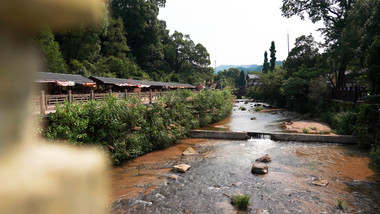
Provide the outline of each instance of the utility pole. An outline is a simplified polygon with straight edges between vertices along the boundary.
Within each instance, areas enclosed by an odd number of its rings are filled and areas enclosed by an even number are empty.
[[[289,29],[287,32],[287,37],[288,51],[288,57],[289,55],[290,50],[289,47]]]

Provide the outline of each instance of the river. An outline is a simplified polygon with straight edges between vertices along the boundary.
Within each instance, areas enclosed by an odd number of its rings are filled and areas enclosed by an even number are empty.
[[[186,139],[170,148],[144,155],[113,169],[112,174],[113,203],[111,207],[113,213],[238,213],[230,203],[230,199],[227,195],[233,195],[239,193],[251,196],[251,204],[247,212],[252,213],[265,210],[269,213],[380,213],[380,178],[369,165],[369,155],[367,151],[361,151],[355,146],[321,143],[278,142],[267,139],[251,139],[246,141],[209,140],[201,139]],[[300,117],[296,114],[282,110],[274,110],[262,112],[254,112],[254,103],[237,102],[231,116],[220,123],[211,125],[206,129],[215,129],[237,131],[271,132],[282,130],[283,121]],[[259,176],[251,174],[250,169],[256,158],[269,153],[273,160],[268,164],[269,174]],[[185,174],[170,173],[170,169],[175,165],[181,163],[191,164],[192,168]],[[330,182],[326,187],[316,186],[310,183],[317,177],[322,177]],[[188,157],[180,155],[189,146],[193,147],[201,155]],[[179,175],[177,180],[167,179],[170,174]],[[338,209],[338,200],[343,201],[344,210]],[[240,110],[244,106],[246,111]],[[252,116],[257,119],[251,121]]]

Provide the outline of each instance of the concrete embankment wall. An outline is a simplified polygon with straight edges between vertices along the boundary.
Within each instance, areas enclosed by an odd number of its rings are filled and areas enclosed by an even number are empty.
[[[191,137],[194,138],[218,139],[241,140],[246,140],[252,136],[269,135],[272,140],[281,141],[287,141],[310,142],[334,143],[346,144],[357,144],[356,140],[354,136],[342,135],[318,135],[308,134],[286,133],[259,133],[241,132],[219,131],[197,130],[191,130]]]
[[[239,132],[221,131],[216,131],[198,130],[192,130],[191,133],[190,132],[192,138],[197,138],[216,139],[220,139],[239,140],[245,140],[249,137],[248,136],[247,132]]]

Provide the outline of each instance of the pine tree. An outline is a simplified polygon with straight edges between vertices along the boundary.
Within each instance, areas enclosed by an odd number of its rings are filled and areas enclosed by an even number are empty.
[[[276,63],[276,56],[275,56],[276,54],[275,45],[274,41],[272,41],[270,49],[270,55],[271,59],[270,60],[270,71],[273,71],[275,67]]]
[[[269,69],[268,56],[268,55],[267,51],[265,51],[264,55],[264,59],[263,70],[262,68],[263,73],[267,73]]]

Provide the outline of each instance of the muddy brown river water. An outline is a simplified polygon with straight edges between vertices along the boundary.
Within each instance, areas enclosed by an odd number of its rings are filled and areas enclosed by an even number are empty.
[[[255,213],[259,210],[265,210],[269,213],[380,213],[380,178],[369,165],[369,152],[359,150],[357,147],[323,143],[278,142],[267,139],[253,139],[246,141],[213,140],[197,139],[187,139],[165,150],[153,152],[130,161],[112,170],[113,192],[113,203],[110,210],[115,213],[237,213],[226,194],[232,195],[239,193],[251,196],[251,205],[246,213]],[[281,130],[281,125],[284,120],[296,118],[296,114],[280,110],[259,113],[252,110],[253,103],[239,102],[230,117],[223,121],[207,128],[220,130],[268,132]],[[269,174],[259,176],[251,174],[250,169],[256,158],[269,153],[273,160],[268,164]],[[172,173],[170,169],[175,165],[181,163],[191,164],[192,168],[185,174]],[[329,184],[325,187],[316,186],[310,183],[318,176],[328,180]],[[180,155],[189,146],[193,147],[201,155],[188,157]],[[343,201],[344,207],[343,211],[337,208],[338,200]],[[179,175],[177,180],[167,179],[172,174]],[[245,106],[248,111],[241,111],[240,106]],[[256,116],[256,120],[249,119]]]

